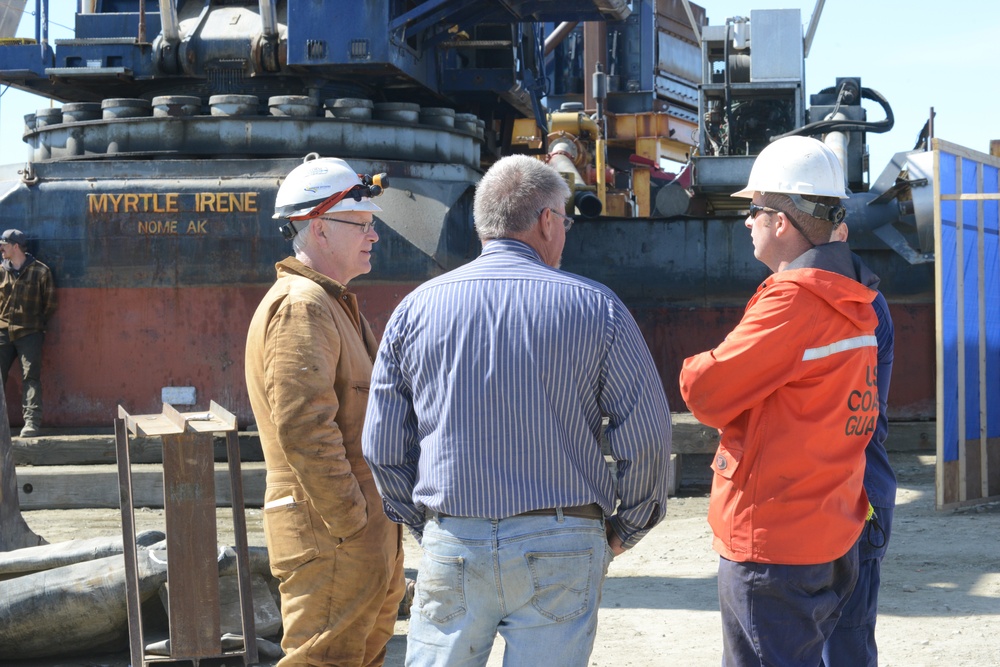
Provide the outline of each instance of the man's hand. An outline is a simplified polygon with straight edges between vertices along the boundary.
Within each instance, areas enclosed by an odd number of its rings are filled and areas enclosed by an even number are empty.
[[[622,554],[626,551],[621,539],[613,529],[610,523],[606,521],[606,528],[607,542],[615,557],[616,557]]]

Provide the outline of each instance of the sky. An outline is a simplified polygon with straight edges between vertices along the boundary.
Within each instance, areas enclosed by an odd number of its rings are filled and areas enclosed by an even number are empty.
[[[1000,139],[1000,18],[1000,3],[995,0],[909,0],[903,3],[880,0],[830,0],[824,3],[818,28],[806,61],[806,97],[835,84],[837,77],[860,77],[862,85],[880,93],[888,100],[895,117],[895,128],[884,134],[868,134],[871,179],[875,180],[894,153],[912,149],[933,107],[935,113],[935,136],[981,152],[989,152],[990,140]],[[12,89],[0,89],[0,164],[22,162],[28,150],[21,140],[24,115],[49,106],[49,100]],[[816,6],[815,0],[703,0],[711,25],[724,25],[727,17],[748,16],[753,9],[800,9],[803,26],[807,26]],[[50,40],[72,38],[74,0],[50,1]],[[869,121],[883,120],[885,114],[876,102],[864,101]],[[34,36],[34,17],[26,14],[21,23],[18,36]],[[34,0],[28,0],[28,11],[34,11]]]
[[[933,108],[936,137],[988,154],[991,139],[1000,140],[1000,40],[996,31],[1000,23],[1000,3],[993,0],[908,0],[904,3],[885,0],[829,0],[823,3],[820,19],[806,63],[805,93],[807,97],[835,84],[838,77],[860,77],[862,86],[878,92],[887,99],[895,117],[893,130],[880,134],[868,133],[871,178],[874,182],[895,153],[912,149]],[[816,0],[705,0],[699,4],[705,8],[711,25],[724,25],[728,17],[749,16],[752,9],[800,9],[804,32],[817,6]],[[868,121],[881,121],[885,116],[877,102],[864,101]]]

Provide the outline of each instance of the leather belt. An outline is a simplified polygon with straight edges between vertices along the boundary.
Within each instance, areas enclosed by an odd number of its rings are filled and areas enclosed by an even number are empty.
[[[576,518],[581,518],[603,520],[605,516],[602,509],[596,502],[591,504],[572,507],[555,508],[537,509],[524,512],[514,516],[558,516],[560,508],[563,515]]]
[[[558,517],[561,510],[563,516],[600,520],[604,520],[604,513],[601,507],[597,503],[592,503],[587,505],[557,508],[550,508],[530,510],[519,514],[513,515],[509,518],[528,516],[549,516]],[[444,513],[428,510],[428,516],[436,516],[442,518],[463,518]]]

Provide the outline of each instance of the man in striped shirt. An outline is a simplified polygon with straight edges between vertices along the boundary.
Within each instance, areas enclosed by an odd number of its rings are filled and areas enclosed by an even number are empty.
[[[859,283],[847,243],[829,243],[834,226],[843,222],[844,173],[834,152],[817,139],[792,136],[771,143],[755,160],[746,189],[732,196],[751,198],[747,220],[756,257],[774,272],[757,290],[737,327],[715,348],[684,360],[680,380],[682,396],[698,421],[721,430],[708,513],[716,550],[720,555],[718,583],[723,632],[723,667],[821,665],[825,640],[829,638],[856,583],[859,567],[858,543],[870,506],[864,489],[865,447],[875,431],[879,408],[875,291]]]
[[[573,221],[564,213],[570,190],[556,170],[527,156],[510,156],[497,162],[478,184],[474,206],[475,226],[484,246],[481,256],[472,263],[423,284],[401,302],[388,322],[374,367],[362,449],[372,470],[389,517],[408,526],[423,546],[408,639],[407,665],[485,665],[498,630],[505,640],[505,664],[584,665],[593,649],[602,584],[612,557],[633,546],[665,516],[671,436],[669,411],[660,378],[633,318],[618,298],[601,284],[558,270],[567,233]],[[610,471],[601,447],[603,419],[607,447],[616,464]]]

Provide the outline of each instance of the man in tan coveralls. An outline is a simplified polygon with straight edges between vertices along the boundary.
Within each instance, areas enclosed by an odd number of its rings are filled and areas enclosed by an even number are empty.
[[[361,434],[377,341],[346,285],[350,280],[371,270],[371,249],[378,239],[372,213],[381,209],[368,199],[381,193],[380,179],[360,178],[345,161],[329,157],[306,161],[288,174],[277,194],[275,217],[284,220],[280,230],[292,243],[294,255],[276,264],[277,280],[261,302],[250,324],[246,350],[246,380],[267,466],[264,526],[272,573],[279,579],[284,633],[281,644],[286,654],[278,667],[321,666],[382,666],[405,586],[400,526],[386,519],[373,479],[361,452]]]

